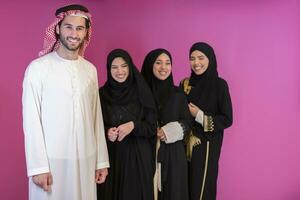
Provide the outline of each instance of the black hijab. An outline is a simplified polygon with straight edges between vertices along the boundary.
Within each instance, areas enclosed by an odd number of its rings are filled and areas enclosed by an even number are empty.
[[[164,80],[160,80],[154,76],[153,71],[153,66],[156,60],[160,55],[164,53],[165,54],[170,58],[171,66],[172,64],[172,59],[171,55],[167,50],[163,49],[155,49],[148,53],[145,58],[142,68],[141,72],[149,86],[153,94],[156,104],[160,111],[160,108],[164,107],[168,100],[172,91],[173,91],[174,86],[172,73],[170,74],[168,78]]]
[[[121,49],[115,49],[108,54],[107,61],[107,80],[104,85],[102,91],[101,89],[102,95],[103,100],[108,102],[108,103],[120,105],[125,105],[129,103],[139,103],[143,106],[151,109],[155,109],[154,101],[150,90],[145,81],[135,66],[129,54],[125,50]],[[127,64],[129,68],[129,74],[126,80],[122,83],[115,81],[111,74],[111,65],[113,60],[118,57],[122,57]]]
[[[216,57],[213,48],[209,45],[203,42],[198,42],[193,45],[190,49],[189,56],[196,50],[200,51],[206,55],[209,61],[208,68],[204,73],[200,75],[196,75],[192,69],[190,80],[190,84],[193,88],[188,96],[188,100],[196,105],[205,112],[215,112],[217,108],[217,83],[218,79],[217,64]]]

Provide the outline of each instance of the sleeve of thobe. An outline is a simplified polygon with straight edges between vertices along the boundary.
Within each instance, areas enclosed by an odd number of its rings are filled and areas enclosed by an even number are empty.
[[[44,138],[44,136],[41,115],[42,91],[42,86],[39,72],[38,74],[35,65],[31,64],[26,70],[25,75],[23,82],[23,94],[22,98],[23,110],[23,124],[25,143],[25,148],[27,168],[27,172],[28,176],[32,176],[38,174],[46,173],[50,171]]]
[[[94,123],[96,139],[97,147],[97,162],[96,169],[101,169],[110,167],[109,166],[109,160],[105,135],[103,119],[100,101],[98,89],[98,83],[97,74],[95,71],[96,75],[96,82],[94,91],[95,93],[95,100],[94,111],[95,125]]]

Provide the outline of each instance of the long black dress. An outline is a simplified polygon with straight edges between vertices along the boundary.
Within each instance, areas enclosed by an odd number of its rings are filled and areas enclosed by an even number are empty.
[[[134,121],[134,130],[121,141],[112,142],[107,140],[110,163],[109,173],[105,182],[98,186],[98,200],[153,200],[153,180],[155,161],[154,149],[156,128],[156,117],[153,99],[150,90],[133,64],[129,55],[123,50],[118,49],[111,52],[108,59],[108,72],[110,72],[110,66],[113,59],[117,57],[122,57],[126,62],[130,69],[130,74],[125,83],[121,84],[115,82],[109,74],[108,80],[100,90],[100,96],[104,122],[106,134],[109,128],[118,126],[130,121]],[[141,99],[146,99],[142,103]]]
[[[162,190],[159,195],[159,199],[164,200],[179,200],[188,199],[188,188],[187,165],[187,158],[186,158],[183,140],[180,140],[173,143],[167,143],[161,142],[161,143],[158,155],[158,161],[162,163]],[[174,88],[172,92],[168,101],[164,107],[159,110],[158,109],[160,126],[162,127],[168,123],[176,121],[180,123],[184,130],[184,135],[189,132],[190,128],[190,117],[189,112],[187,108],[187,102],[182,92],[178,88]]]
[[[153,65],[158,56],[164,53],[168,55],[172,62],[172,58],[168,51],[161,49],[152,50],[146,57],[142,69],[142,74],[149,85],[152,91],[155,100],[158,113],[158,123],[161,128],[168,124],[176,122],[179,123],[183,130],[182,134],[184,135],[190,131],[191,125],[191,117],[188,108],[187,101],[183,92],[179,88],[174,86],[172,74],[165,80],[158,80],[153,74]],[[183,137],[176,138],[175,140],[169,143],[161,141],[157,157],[158,163],[161,163],[161,180],[162,190],[158,194],[158,200],[188,200],[188,192],[187,161],[184,148]],[[169,134],[175,135],[176,130],[172,130]]]
[[[191,162],[189,164],[189,190],[190,200],[216,200],[218,169],[218,164],[220,156],[223,138],[224,129],[232,125],[232,105],[228,86],[226,81],[219,77],[217,71],[217,63],[213,49],[207,43],[195,43],[190,50],[190,54],[196,50],[203,52],[209,58],[209,65],[206,71],[201,75],[196,75],[193,71],[190,78],[187,78],[181,81],[180,87],[185,91],[188,101],[193,103],[199,107],[204,113],[204,122],[203,126],[194,120],[192,131],[194,136],[200,139],[201,143],[193,147]]]

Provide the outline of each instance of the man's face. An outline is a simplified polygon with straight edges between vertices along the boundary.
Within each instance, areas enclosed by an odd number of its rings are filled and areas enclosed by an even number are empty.
[[[75,16],[66,16],[63,20],[60,26],[61,27],[56,26],[56,32],[59,36],[59,40],[61,41],[63,47],[68,50],[71,51],[76,51],[82,46],[87,34],[87,30],[85,20],[83,17]]]

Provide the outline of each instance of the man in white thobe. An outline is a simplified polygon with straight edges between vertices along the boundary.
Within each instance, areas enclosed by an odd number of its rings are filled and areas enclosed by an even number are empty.
[[[69,5],[57,10],[55,22],[50,25],[46,32],[44,48],[40,53],[41,57],[31,62],[26,70],[23,85],[23,121],[25,140],[27,171],[29,178],[29,200],[96,200],[96,183],[103,183],[108,173],[109,163],[104,131],[100,101],[98,91],[97,71],[93,65],[82,57],[91,35],[91,16],[86,8],[80,5]]]

